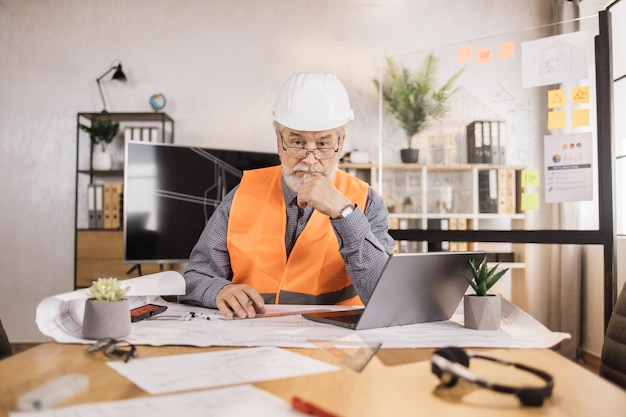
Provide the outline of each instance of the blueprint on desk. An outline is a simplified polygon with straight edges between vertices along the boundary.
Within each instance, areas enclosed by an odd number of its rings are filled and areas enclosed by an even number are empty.
[[[346,309],[338,306],[266,305],[270,317],[236,320],[224,320],[219,311],[164,301],[158,294],[165,295],[180,294],[184,289],[184,279],[180,274],[168,270],[167,280],[159,273],[138,278],[143,286],[152,279],[156,285],[168,286],[150,291],[142,287],[129,294],[132,308],[149,302],[167,306],[167,310],[154,318],[133,323],[131,333],[125,340],[136,345],[184,345],[205,347],[214,346],[270,346],[304,348],[315,348],[311,340],[324,340],[343,341],[348,345],[358,342],[371,342],[382,343],[382,348],[435,348],[449,346],[497,348],[549,348],[570,337],[568,333],[552,332],[532,317],[505,299],[502,300],[502,316],[501,329],[494,331],[480,331],[464,328],[461,303],[451,320],[402,326],[356,331],[331,325],[313,322],[302,317],[299,313],[319,309]],[[84,289],[44,299],[37,308],[37,323],[41,332],[61,343],[94,343],[82,337],[82,310],[88,294]],[[128,280],[132,290],[132,280]]]

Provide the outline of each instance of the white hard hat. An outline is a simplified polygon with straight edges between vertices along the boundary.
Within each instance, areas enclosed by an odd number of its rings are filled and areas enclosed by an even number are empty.
[[[320,131],[333,129],[344,125],[354,118],[346,89],[339,79],[332,75],[318,72],[304,72],[292,75],[284,84],[279,92],[273,111],[275,121],[291,129],[305,131]]]

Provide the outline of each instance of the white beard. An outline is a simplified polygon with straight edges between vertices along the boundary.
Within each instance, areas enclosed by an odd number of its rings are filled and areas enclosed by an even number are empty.
[[[321,173],[323,175],[331,179],[335,176],[339,161],[335,160],[332,166],[329,167],[329,174],[324,173],[324,168],[320,166],[312,167],[302,164],[298,164],[292,168],[288,168],[284,163],[282,167],[282,174],[285,181],[288,186],[297,193],[304,180],[308,178],[313,174]],[[281,154],[281,161],[283,157]]]

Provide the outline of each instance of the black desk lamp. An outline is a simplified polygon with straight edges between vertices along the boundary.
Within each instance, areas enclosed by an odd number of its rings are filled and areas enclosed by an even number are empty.
[[[126,82],[127,78],[122,70],[121,62],[117,61],[117,64],[114,62],[110,68],[106,72],[96,79],[99,90],[103,104],[103,108],[102,112],[105,113],[107,112],[105,99],[103,94],[100,81],[107,75],[112,71],[116,70],[115,71],[112,77],[112,80],[117,80],[122,82]]]

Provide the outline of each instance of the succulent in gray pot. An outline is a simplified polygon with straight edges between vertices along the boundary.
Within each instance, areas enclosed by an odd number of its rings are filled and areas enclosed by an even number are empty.
[[[85,307],[82,333],[84,338],[98,340],[107,338],[116,339],[122,338],[130,334],[131,328],[130,305],[129,300],[125,297],[130,287],[122,288],[121,284],[116,278],[101,278],[93,282],[89,290],[92,297],[86,300]]]
[[[486,255],[477,267],[473,259],[469,260],[472,276],[463,273],[464,277],[468,282],[475,292],[475,294],[468,294],[464,295],[464,324],[466,328],[481,330],[496,330],[500,328],[501,316],[501,296],[496,294],[489,294],[488,292],[508,270],[508,268],[498,270],[500,263],[490,268],[488,266]]]

